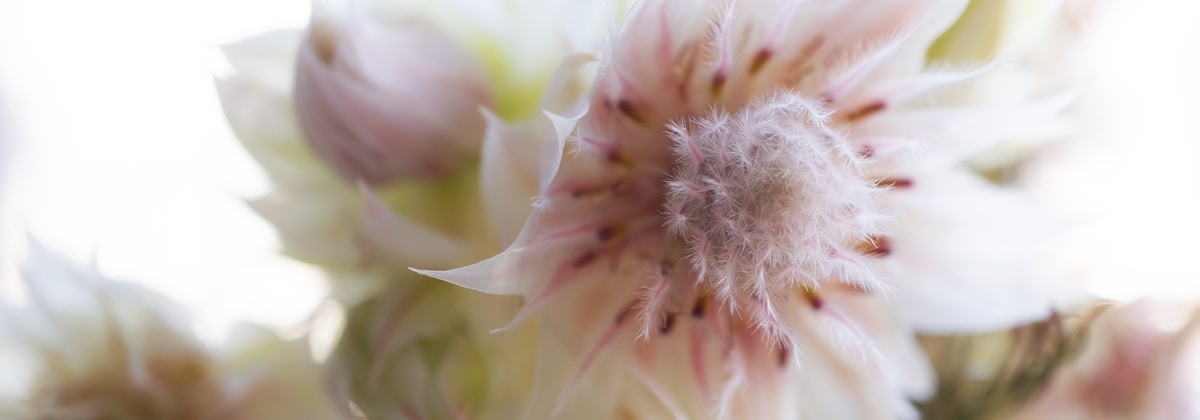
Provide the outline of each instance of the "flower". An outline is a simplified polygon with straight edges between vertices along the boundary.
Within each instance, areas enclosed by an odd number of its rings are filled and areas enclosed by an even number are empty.
[[[69,265],[64,259],[34,244],[24,272],[30,295],[30,307],[3,306],[5,346],[29,362],[32,383],[27,395],[0,402],[0,411],[9,419],[84,419],[105,418],[240,419],[285,418],[322,420],[345,418],[325,395],[303,341],[285,341],[255,326],[242,326],[222,348],[211,348],[196,338],[185,315],[168,300],[132,284],[113,281]]]
[[[945,65],[930,47],[951,38],[974,39],[971,27],[946,33],[967,7],[964,0],[871,3],[848,2],[648,0],[612,17],[619,26],[601,50],[590,49],[594,23],[607,14],[567,20],[563,2],[479,3],[491,18],[446,5],[402,6],[388,22],[442,34],[473,58],[440,62],[483,62],[492,95],[476,160],[470,155],[441,171],[358,188],[305,148],[298,126],[338,116],[315,108],[297,124],[286,108],[292,100],[288,72],[264,57],[320,51],[319,43],[300,44],[295,34],[252,40],[225,49],[238,74],[219,81],[224,105],[240,138],[269,171],[277,189],[253,205],[281,231],[287,252],[324,267],[334,281],[334,299],[347,305],[347,327],[328,365],[339,394],[370,416],[524,417],[885,418],[916,416],[909,403],[932,393],[932,370],[914,339],[914,332],[956,333],[996,331],[1049,316],[1059,301],[1059,283],[1041,274],[1030,260],[1048,225],[1020,192],[995,185],[967,162],[1054,116],[1068,100],[1065,96],[1034,97],[1018,89],[1001,96],[964,88],[997,69],[955,56]],[[446,269],[495,252],[497,243],[508,249],[481,263],[450,271],[416,270],[449,283],[422,279],[400,268]],[[502,333],[488,334],[502,319],[512,319]]]
[[[1044,389],[1021,408],[1012,419],[1066,419],[1109,418],[1182,419],[1200,417],[1200,404],[1196,403],[1195,396],[1198,391],[1195,372],[1198,367],[1196,353],[1200,327],[1200,311],[1192,304],[1161,301],[1141,301],[1110,309],[1100,317],[1092,328],[1082,354],[1067,367],[1057,372]]]
[[[296,108],[304,136],[317,152],[341,174],[351,180],[380,184],[407,177],[433,178],[449,173],[478,147],[484,123],[477,108],[490,104],[492,95],[484,73],[468,53],[430,24],[414,20],[401,25],[383,25],[369,19],[356,9],[326,6],[318,2],[297,62],[296,85]]]
[[[455,267],[496,249],[499,235],[487,222],[508,217],[525,218],[529,203],[512,181],[525,181],[525,164],[538,158],[523,147],[537,144],[515,135],[540,128],[549,123],[530,117],[538,108],[565,109],[587,90],[579,66],[588,61],[588,54],[572,53],[610,14],[593,12],[598,4],[535,0],[507,4],[498,23],[479,17],[466,26],[460,19],[446,23],[437,10],[389,10],[359,1],[349,10],[372,15],[345,20],[345,34],[362,32],[355,25],[372,24],[374,29],[406,32],[408,24],[444,35],[470,54],[470,61],[483,63],[493,100],[485,111],[472,108],[473,116],[490,122],[480,149],[465,154],[451,171],[375,185],[359,185],[331,171],[331,164],[312,149],[292,109],[296,98],[293,66],[305,47],[303,35],[292,30],[272,33],[223,47],[235,72],[216,81],[230,123],[247,149],[263,166],[275,187],[269,195],[251,201],[251,205],[278,229],[286,254],[323,267],[333,284],[331,299],[345,307],[347,324],[326,366],[336,397],[348,399],[367,416],[385,418],[401,413],[505,419],[519,416],[532,379],[536,332],[489,335],[494,320],[512,317],[520,301],[488,297],[407,271],[409,265]],[[481,185],[494,200],[482,203]],[[494,210],[486,218],[478,211],[486,205]],[[405,97],[397,101],[419,103],[425,99]],[[472,89],[450,84],[444,90]],[[490,188],[500,181],[511,189]],[[478,3],[478,7],[501,7],[497,4]],[[507,355],[502,358],[490,357],[495,351]],[[435,9],[447,3],[424,4]]]
[[[925,61],[926,51],[966,7],[961,1],[871,3],[746,1],[714,2],[661,0],[636,3],[604,53],[585,112],[573,118],[552,115],[539,175],[535,209],[509,249],[480,263],[454,270],[417,272],[485,293],[524,296],[525,304],[510,326],[536,316],[542,320],[540,341],[566,354],[566,361],[543,361],[529,414],[573,417],[625,398],[607,389],[615,384],[639,384],[657,399],[658,408],[638,407],[635,416],[664,410],[677,417],[709,418],[883,418],[913,416],[907,401],[930,393],[930,372],[912,339],[912,331],[975,332],[1000,329],[1050,316],[1057,291],[1030,265],[1031,251],[1044,224],[1019,194],[996,188],[963,164],[969,158],[1054,115],[1066,102],[1066,97],[938,104],[939,88],[973,78],[989,67],[943,68]]]

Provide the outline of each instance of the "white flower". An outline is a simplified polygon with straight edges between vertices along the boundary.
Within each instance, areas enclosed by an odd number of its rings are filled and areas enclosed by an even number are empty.
[[[943,333],[997,330],[1050,315],[1055,302],[1029,260],[1043,225],[1018,195],[990,185],[962,162],[1055,114],[1066,103],[1064,97],[937,106],[937,88],[972,78],[988,68],[949,69],[925,64],[925,51],[964,9],[961,1],[898,2],[681,1],[640,1],[622,24],[602,60],[586,113],[576,117],[552,117],[539,167],[535,210],[510,248],[489,260],[453,271],[418,271],[481,292],[525,297],[525,305],[512,324],[540,314],[543,342],[559,342],[567,360],[543,361],[530,416],[558,414],[570,419],[604,404],[641,415],[658,412],[689,418],[884,418],[913,415],[905,401],[930,392],[929,371],[912,340],[912,328]],[[622,408],[623,395],[604,391],[613,384],[637,384],[655,396],[657,404]]]
[[[144,419],[245,419],[278,418],[323,420],[345,418],[325,395],[304,342],[286,342],[268,332],[249,326],[244,327],[222,348],[209,348],[196,338],[185,315],[165,299],[135,285],[112,281],[74,267],[35,244],[24,272],[31,302],[26,308],[4,305],[4,346],[32,363],[29,393],[0,402],[0,411],[6,418],[79,420],[103,418]]]

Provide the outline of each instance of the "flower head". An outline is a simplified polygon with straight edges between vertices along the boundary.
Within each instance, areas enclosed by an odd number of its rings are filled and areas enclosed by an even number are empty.
[[[313,363],[302,343],[284,341],[260,329],[245,326],[224,348],[210,348],[195,337],[185,316],[163,298],[138,287],[105,279],[93,272],[82,271],[35,245],[25,273],[32,303],[28,309],[4,305],[5,346],[32,362],[31,385],[26,395],[0,403],[0,411],[6,418],[67,420],[104,418],[141,419],[234,419],[287,418],[325,420],[343,418],[323,394]]]
[[[484,123],[477,109],[490,103],[491,95],[485,74],[465,50],[431,24],[415,20],[399,25],[386,25],[371,20],[357,10],[318,6],[297,62],[296,89],[296,107],[306,140],[330,165],[347,178],[375,184],[387,183],[406,177],[432,178],[448,174],[478,147]]]
[[[684,124],[670,127],[677,162],[674,174],[667,182],[663,207],[670,234],[686,243],[686,257],[700,282],[722,302],[736,306],[750,306],[752,299],[771,300],[797,287],[816,290],[825,279],[839,278],[864,289],[878,289],[878,281],[865,265],[855,260],[853,245],[873,240],[877,186],[863,174],[862,158],[834,128],[828,126],[829,116],[818,104],[794,93],[780,93],[757,100],[733,117],[719,110]]]
[[[913,275],[932,261],[922,235],[891,228],[924,211],[912,200],[960,195],[943,180],[974,177],[956,165],[1023,126],[1045,119],[1062,107],[1062,100],[971,106],[929,106],[938,88],[974,77],[985,68],[942,69],[925,65],[925,51],[963,10],[963,1],[889,2],[867,6],[852,2],[716,1],[640,1],[618,29],[600,64],[586,112],[557,134],[572,147],[552,166],[525,228],[512,246],[496,257],[458,270],[422,273],[487,293],[524,295],[525,306],[512,323],[540,314],[545,335],[592,344],[576,348],[577,366],[555,406],[569,410],[573,389],[589,387],[588,369],[608,353],[675,415],[689,417],[786,418],[801,412],[817,418],[882,418],[911,415],[905,401],[929,391],[927,367],[915,353],[907,314],[897,311],[900,322],[882,321],[892,310],[880,292],[894,290],[902,301],[923,281],[959,281],[957,267],[931,275]],[[991,319],[950,321],[958,328],[992,328],[1047,314],[1050,303],[1040,299]],[[1013,257],[964,246],[955,253],[999,260]],[[974,121],[979,127],[930,126],[933,121]],[[989,196],[999,194],[982,183],[968,183],[968,190]],[[788,399],[816,389],[822,397]],[[981,127],[1009,126],[980,136]],[[846,398],[825,407],[817,400]],[[684,353],[690,362],[672,361]]]
[[[363,411],[430,416],[512,417],[511,398],[529,398],[524,417],[831,418],[890,418],[915,416],[908,401],[926,397],[932,388],[930,368],[914,341],[913,331],[985,331],[1047,316],[1053,303],[1036,291],[1025,260],[1036,218],[1016,195],[988,183],[962,162],[1058,112],[1062,98],[981,102],[978,97],[947,99],[942,88],[980,76],[989,66],[946,67],[926,60],[931,46],[963,12],[965,0],[891,1],[649,0],[635,3],[601,52],[594,78],[583,69],[591,59],[573,43],[554,58],[556,73],[517,62],[496,66],[495,51],[475,45],[496,82],[496,109],[486,110],[478,166],[463,164],[456,175],[479,179],[447,188],[422,180],[400,194],[366,188],[366,207],[340,183],[317,203],[295,206],[321,181],[279,182],[290,203],[269,214],[293,245],[366,258],[321,258],[335,279],[374,280],[385,293],[351,302],[350,323],[333,359],[340,382]],[[468,255],[442,232],[467,242],[512,245],[484,262],[454,270],[417,272],[489,294],[522,296],[525,302],[502,334],[485,335],[508,311],[495,309],[509,302],[394,272],[397,266],[443,269]],[[497,379],[536,358],[536,380],[515,396],[498,391]],[[292,208],[318,209],[318,222],[289,223]],[[480,220],[491,221],[500,241],[474,229]],[[547,118],[512,110],[536,101]],[[323,242],[328,232],[351,232],[352,241]],[[513,3],[516,9],[550,10],[532,0]],[[522,43],[511,45],[504,57],[519,61]],[[533,78],[542,81],[536,89],[512,89]],[[321,122],[328,110],[315,110],[303,118]],[[506,80],[495,68],[522,70]],[[482,204],[469,195],[478,185]],[[475,376],[455,368],[473,365]]]

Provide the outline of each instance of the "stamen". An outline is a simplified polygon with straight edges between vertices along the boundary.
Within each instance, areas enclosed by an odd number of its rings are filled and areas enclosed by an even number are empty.
[[[820,311],[824,306],[824,300],[816,290],[811,288],[806,287],[803,291],[803,295],[810,305],[815,311]]]
[[[633,102],[627,99],[619,99],[616,106],[618,110],[632,120],[641,125],[645,125],[649,122],[647,118],[633,103]]]
[[[878,236],[872,235],[865,241],[859,243],[855,248],[859,252],[868,257],[881,257],[889,255],[891,251],[891,247],[889,239],[884,236]]]
[[[597,231],[597,239],[601,242],[605,242],[611,239],[615,236],[616,232],[616,228],[612,226],[606,226]]]
[[[884,110],[887,106],[886,102],[882,100],[875,100],[861,107],[860,108],[845,115],[845,120],[852,122]]]
[[[754,58],[749,69],[750,76],[756,75],[774,55],[773,51],[770,49],[764,48],[757,53]]]
[[[727,81],[727,74],[723,69],[714,74],[712,81],[711,90],[711,94],[714,98],[719,97]]]
[[[781,345],[778,352],[778,363],[781,368],[785,368],[788,366],[788,362],[790,358],[790,347],[786,345]]]
[[[660,332],[662,335],[666,335],[671,332],[675,323],[676,318],[677,314],[672,312],[667,314],[660,328]]]
[[[583,267],[589,264],[595,260],[597,253],[593,250],[589,250],[574,260],[572,264],[574,268],[578,269]]]
[[[704,318],[707,307],[707,296],[700,296],[694,304],[691,310],[691,314],[692,318],[699,320]]]
[[[875,182],[876,187],[880,188],[895,189],[905,189],[913,187],[913,180],[910,178],[882,178]]]

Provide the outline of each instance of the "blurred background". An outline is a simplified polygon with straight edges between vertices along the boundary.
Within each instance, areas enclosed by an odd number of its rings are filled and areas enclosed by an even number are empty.
[[[212,83],[214,75],[228,71],[217,46],[270,30],[302,27],[309,14],[308,2],[300,0],[216,0],[188,2],[155,0],[0,0],[0,212],[2,236],[0,286],[13,292],[15,265],[29,236],[82,262],[92,261],[110,277],[142,282],[192,309],[202,335],[216,339],[239,319],[285,329],[306,317],[326,291],[315,270],[277,255],[278,243],[270,228],[241,202],[267,190],[265,179],[226,126]],[[1146,296],[1200,297],[1200,125],[1200,81],[1199,0],[1099,1],[1100,8],[1081,8],[1092,30],[1084,44],[1079,70],[1083,85],[1096,90],[1087,108],[1104,116],[1105,126],[1089,128],[1090,139],[1065,146],[1040,168],[1051,180],[1038,192],[1064,214],[1072,216],[1073,227],[1053,254],[1060,268],[1083,279],[1097,295],[1125,301]]]
[[[273,231],[241,201],[267,191],[266,179],[229,130],[214,90],[213,77],[228,70],[217,47],[276,28],[304,26],[309,16],[308,2],[300,0],[198,1],[118,0],[109,2],[0,0],[0,97],[3,102],[5,149],[2,213],[7,281],[16,273],[11,260],[20,255],[26,235],[81,262],[94,261],[108,276],[142,282],[191,308],[202,334],[215,339],[240,319],[282,328],[305,318],[325,292],[314,270],[280,256]]]

